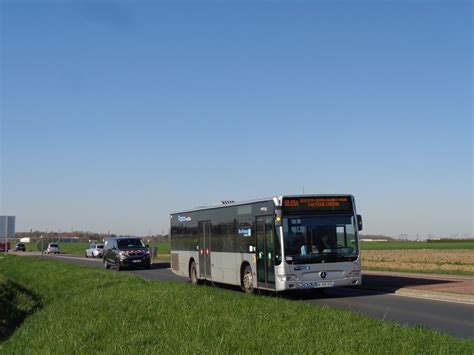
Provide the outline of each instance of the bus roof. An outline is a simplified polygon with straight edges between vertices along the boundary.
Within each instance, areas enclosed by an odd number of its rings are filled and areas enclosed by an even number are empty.
[[[170,215],[181,213],[186,213],[203,210],[208,210],[212,209],[223,208],[241,205],[254,203],[270,201],[274,200],[274,197],[270,197],[268,198],[264,198],[252,200],[242,201],[224,204],[213,205],[207,206],[201,206],[190,209],[177,211],[173,211]],[[279,198],[281,197],[276,197]]]
[[[350,194],[306,194],[302,195],[283,195],[265,198],[235,202],[231,203],[206,206],[201,206],[190,209],[175,211],[172,212],[171,215],[175,214],[184,213],[188,213],[196,211],[213,209],[230,207],[235,206],[256,203],[261,202],[274,201],[277,205],[281,205],[281,201],[285,198],[308,197],[338,197],[347,196],[354,197]]]

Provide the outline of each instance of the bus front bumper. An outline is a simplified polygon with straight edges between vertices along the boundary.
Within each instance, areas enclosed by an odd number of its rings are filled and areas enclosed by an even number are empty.
[[[326,288],[337,287],[358,286],[362,284],[362,277],[353,277],[349,278],[328,280],[316,280],[312,281],[310,280],[305,280],[283,281],[277,280],[276,285],[276,291],[292,290],[301,289],[317,289]]]

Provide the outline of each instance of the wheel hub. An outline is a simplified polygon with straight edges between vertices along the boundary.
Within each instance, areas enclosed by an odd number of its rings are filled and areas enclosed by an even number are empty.
[[[244,276],[244,287],[249,290],[250,289],[253,287],[253,283],[252,274],[251,272],[247,272]]]

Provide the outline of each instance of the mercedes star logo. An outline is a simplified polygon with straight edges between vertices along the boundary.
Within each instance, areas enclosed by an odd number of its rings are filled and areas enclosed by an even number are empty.
[[[323,279],[325,279],[327,276],[326,272],[322,271],[321,273],[320,271],[320,277]]]

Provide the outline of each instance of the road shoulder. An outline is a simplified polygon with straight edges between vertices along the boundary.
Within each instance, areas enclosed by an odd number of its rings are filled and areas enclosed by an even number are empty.
[[[432,274],[409,273],[391,272],[363,271],[363,280],[362,289],[375,291],[383,293],[390,293],[404,296],[465,303],[474,304],[474,278],[465,276],[442,275]]]

